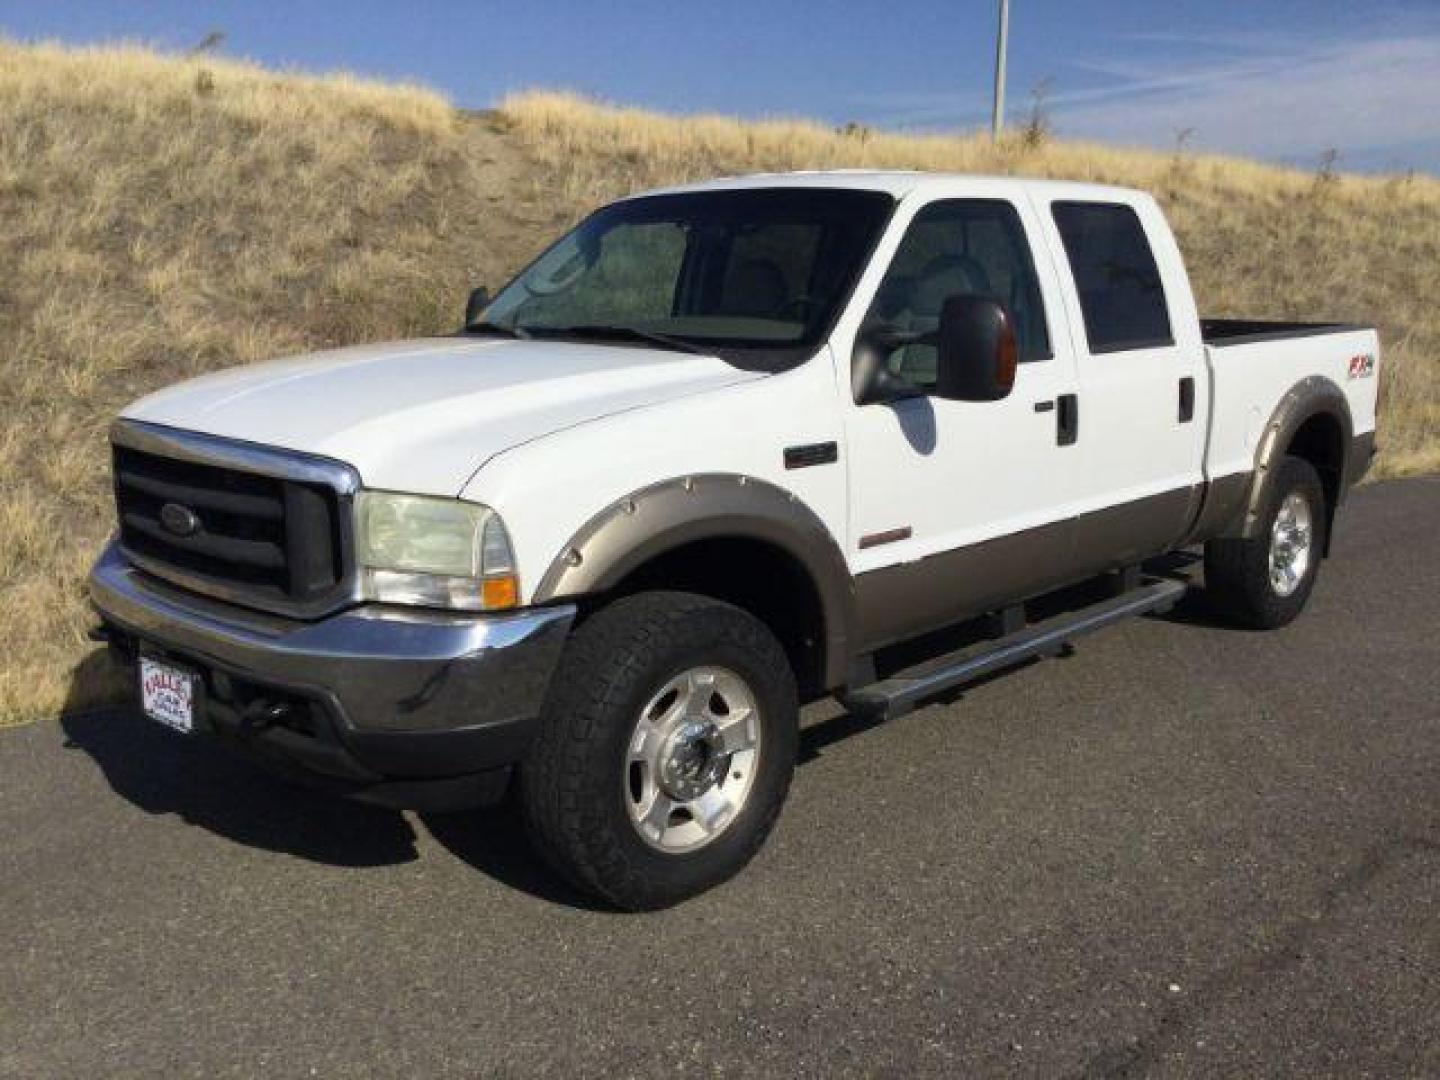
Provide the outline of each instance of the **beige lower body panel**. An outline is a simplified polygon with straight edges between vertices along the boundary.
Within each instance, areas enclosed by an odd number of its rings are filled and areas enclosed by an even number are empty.
[[[1201,542],[1223,534],[1242,523],[1252,484],[1254,474],[1250,472],[1241,472],[1218,478],[1209,483],[1200,513],[1185,540],[1185,544]]]
[[[1152,556],[1174,549],[1186,538],[1201,511],[1202,486],[1179,489],[907,563],[873,571],[856,577],[857,637],[865,651],[885,646]]]

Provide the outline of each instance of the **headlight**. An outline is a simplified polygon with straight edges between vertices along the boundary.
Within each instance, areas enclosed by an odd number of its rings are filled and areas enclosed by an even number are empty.
[[[496,610],[515,607],[519,599],[518,578],[509,539],[501,519],[490,508],[461,500],[362,490],[356,499],[356,544],[365,598],[380,602],[477,610]]]

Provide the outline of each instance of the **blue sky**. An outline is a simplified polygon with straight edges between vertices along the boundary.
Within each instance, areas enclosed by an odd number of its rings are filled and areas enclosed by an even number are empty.
[[[988,123],[995,0],[804,0],[734,0],[606,3],[549,1],[380,3],[369,0],[290,0],[283,4],[235,0],[0,0],[0,33],[16,38],[87,42],[124,38],[182,50],[213,30],[225,31],[224,52],[280,66],[345,70],[428,83],[464,106],[485,106],[512,89],[561,86],[612,100],[680,112],[717,111],[748,116],[797,115],[919,129],[973,128]],[[1033,87],[1046,80],[1051,118],[1060,135],[1170,147],[1181,129],[1193,129],[1188,145],[1312,167],[1327,148],[1339,149],[1342,169],[1440,169],[1440,2],[1432,0],[1013,0],[1009,90],[1012,120],[1025,111]]]

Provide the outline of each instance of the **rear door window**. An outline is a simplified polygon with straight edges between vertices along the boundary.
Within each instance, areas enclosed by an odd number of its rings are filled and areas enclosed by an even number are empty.
[[[1078,291],[1089,349],[1092,354],[1174,345],[1161,276],[1138,215],[1128,205],[1085,202],[1056,202],[1052,211]]]

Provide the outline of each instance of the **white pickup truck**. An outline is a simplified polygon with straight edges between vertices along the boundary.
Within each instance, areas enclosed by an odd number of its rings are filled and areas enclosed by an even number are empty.
[[[669,905],[733,875],[760,846],[781,810],[797,755],[799,703],[833,693],[853,709],[893,714],[979,675],[1043,654],[1120,617],[1172,606],[1187,583],[1147,560],[1203,543],[1206,596],[1218,612],[1254,629],[1284,625],[1306,604],[1340,505],[1373,456],[1378,339],[1369,328],[1200,319],[1175,240],[1154,200],[1136,191],[1069,183],[906,173],[840,172],[745,177],[636,195],[596,211],[492,298],[477,289],[458,335],[344,349],[223,371],[158,392],[128,407],[112,429],[119,528],[90,577],[100,636],[135,667],[144,713],[183,732],[218,736],[278,767],[384,806],[455,809],[515,793],[539,852],[570,880],[626,909]]]

